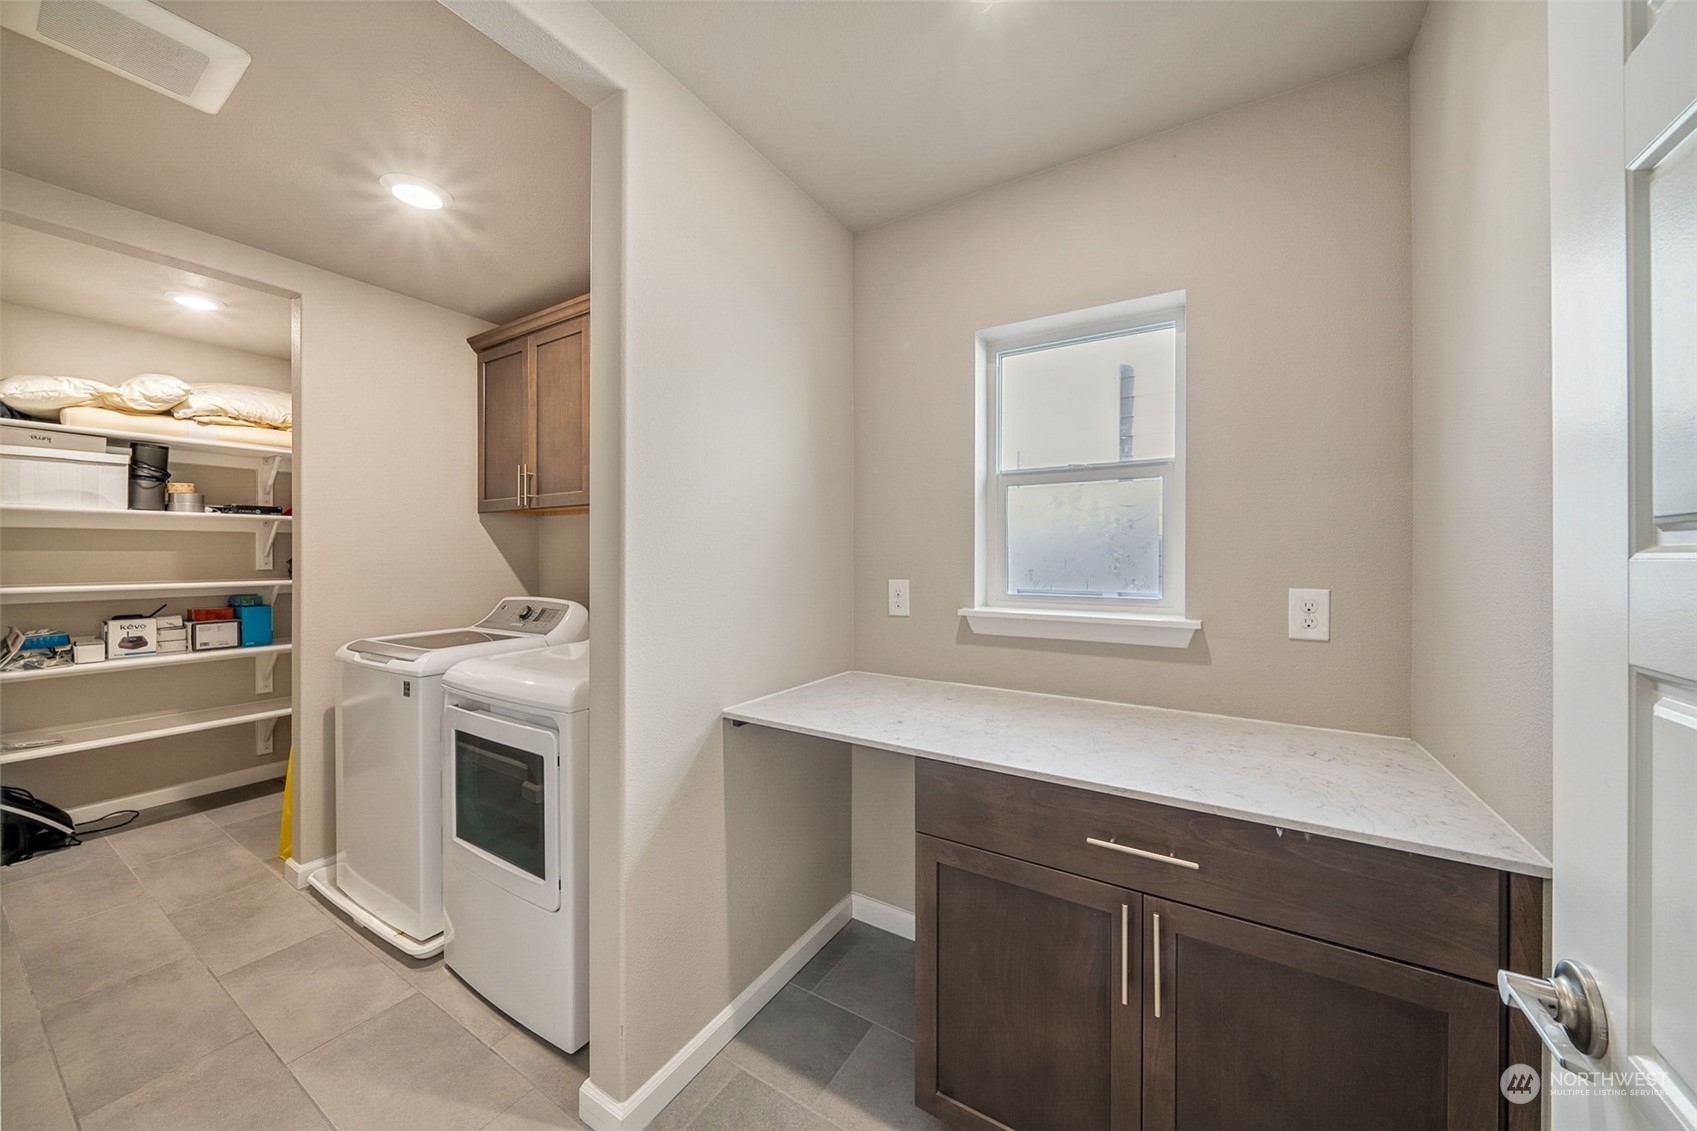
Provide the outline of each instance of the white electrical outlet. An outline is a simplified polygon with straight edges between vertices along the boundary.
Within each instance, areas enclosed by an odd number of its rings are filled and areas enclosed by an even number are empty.
[[[892,617],[906,617],[910,615],[910,598],[909,581],[905,579],[889,579],[888,584],[888,615]]]
[[[1289,638],[1295,640],[1329,641],[1329,589],[1289,589]]]

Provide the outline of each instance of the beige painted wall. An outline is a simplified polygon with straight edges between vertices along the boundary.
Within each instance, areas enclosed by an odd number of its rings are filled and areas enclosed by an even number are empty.
[[[299,297],[299,367],[295,382],[297,603],[293,682],[298,697],[295,736],[298,752],[297,857],[326,856],[333,843],[333,714],[336,646],[356,636],[469,623],[504,595],[531,591],[536,577],[536,535],[523,517],[478,516],[475,509],[475,364],[464,340],[485,322],[8,172],[0,176],[6,208],[28,220],[49,223]]]
[[[588,605],[590,584],[590,520],[587,514],[543,516],[535,518],[538,555],[538,594],[566,598]]]
[[[915,909],[916,860],[914,798],[914,759],[907,755],[857,746],[852,748],[852,890],[909,911]]]
[[[190,383],[235,382],[285,390],[292,386],[291,360],[141,330],[14,303],[0,304],[0,374],[59,374],[90,378],[116,384],[143,372],[171,373]]]
[[[1546,854],[1551,848],[1551,650],[1550,227],[1546,15],[1538,3],[1439,1],[1430,6],[1410,58],[1413,251],[1414,442],[1412,735]]]
[[[1402,735],[1409,732],[1410,397],[1407,70],[1398,60],[1230,111],[862,233],[856,240],[856,660],[859,669]],[[1188,603],[1205,627],[1186,651],[975,637],[955,613],[973,599],[974,334],[985,327],[1181,289],[1188,292]],[[881,838],[856,837],[855,889],[894,902],[911,891],[911,811],[899,827],[868,801],[911,791],[911,764],[861,753],[855,757],[856,833],[882,822]],[[1329,645],[1287,640],[1286,589],[1330,587],[1333,624]],[[886,616],[886,578],[912,580],[912,617]]]
[[[856,245],[856,665],[871,670],[1396,734],[1408,732],[1409,387],[1406,69],[1396,61],[1223,114],[956,202],[859,236]],[[1188,291],[1188,611],[1205,625],[1189,650],[1019,642],[973,636],[956,614],[973,596],[974,332],[989,326],[1180,289]],[[1285,591],[1292,586],[1330,587],[1334,614],[1329,645],[1287,640]],[[885,580],[912,580],[912,617],[886,617]]]
[[[616,1100],[628,1097],[849,890],[848,752],[840,746],[743,728],[728,735],[719,714],[727,704],[846,668],[852,655],[852,244],[847,232],[587,4],[495,5],[451,5],[594,108],[592,218],[595,451],[592,477],[594,673],[591,748],[591,1083]]]

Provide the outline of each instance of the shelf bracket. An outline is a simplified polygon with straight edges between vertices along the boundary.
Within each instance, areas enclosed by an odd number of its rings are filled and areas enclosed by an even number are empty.
[[[263,719],[255,721],[255,757],[264,757],[272,755],[274,751],[274,735],[276,719]]]
[[[279,521],[265,521],[256,528],[255,537],[255,569],[268,570],[273,569],[273,550],[280,525]]]
[[[280,653],[270,653],[255,657],[255,693],[261,695],[273,693],[275,668]]]
[[[281,468],[282,456],[268,456],[261,459],[255,469],[257,501],[260,505],[273,505],[276,480]]]

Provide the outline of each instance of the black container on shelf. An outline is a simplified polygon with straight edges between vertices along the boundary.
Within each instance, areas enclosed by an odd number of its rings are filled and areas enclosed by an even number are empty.
[[[130,509],[162,511],[166,509],[166,485],[170,478],[169,465],[169,448],[164,445],[142,442],[132,442],[129,468],[128,503]]]

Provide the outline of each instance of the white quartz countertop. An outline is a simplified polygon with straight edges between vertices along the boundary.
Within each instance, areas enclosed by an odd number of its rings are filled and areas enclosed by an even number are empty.
[[[1541,877],[1550,876],[1550,864],[1537,850],[1427,752],[1412,740],[1189,712],[858,672],[848,672],[727,708],[725,718],[871,747]]]

